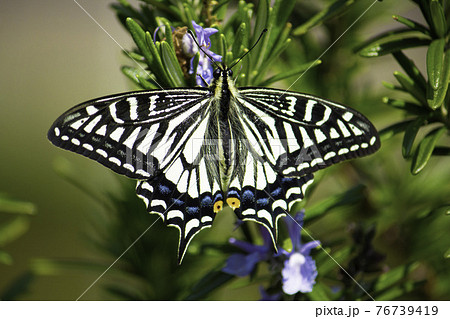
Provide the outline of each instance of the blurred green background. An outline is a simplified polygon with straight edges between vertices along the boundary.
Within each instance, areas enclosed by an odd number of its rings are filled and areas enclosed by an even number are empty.
[[[14,198],[34,203],[38,211],[31,219],[30,229],[23,237],[7,246],[15,263],[11,266],[0,265],[0,288],[4,287],[28,268],[31,259],[41,257],[94,257],[88,248],[83,234],[86,228],[86,219],[95,204],[90,198],[55,174],[53,167],[56,158],[63,157],[70,161],[94,185],[107,185],[112,174],[96,164],[67,152],[61,152],[50,144],[46,138],[47,130],[55,119],[65,110],[82,101],[98,96],[130,90],[130,84],[120,71],[119,67],[125,60],[118,45],[73,1],[57,1],[53,0],[35,1],[19,0],[0,3],[0,36],[2,44],[0,50],[1,67],[0,86],[0,191]],[[76,299],[96,276],[79,274],[72,277],[44,277],[36,279],[25,299]],[[85,8],[121,46],[129,48],[133,42],[117,21],[113,12],[109,7],[110,1],[79,1]],[[95,299],[95,287],[92,292]]]
[[[80,177],[96,191],[118,191],[117,177],[102,166],[81,156],[57,149],[47,141],[46,134],[51,124],[62,112],[83,101],[100,96],[136,89],[120,71],[120,66],[129,62],[120,50],[133,48],[133,41],[119,23],[110,7],[111,1],[78,1],[99,24],[98,26],[74,1],[35,1],[18,0],[0,3],[0,66],[0,191],[15,199],[33,203],[36,207],[35,215],[30,216],[29,230],[22,236],[4,248],[13,258],[12,265],[0,264],[0,291],[7,289],[14,281],[25,273],[36,260],[44,258],[98,260],[98,254],[86,238],[87,229],[92,230],[91,215],[101,210],[101,206],[89,196],[57,175],[54,169],[55,161],[63,165],[65,158]],[[395,223],[403,223],[400,217],[409,214],[405,211],[411,204],[411,198],[419,199],[424,187],[432,193],[434,180],[448,179],[450,173],[448,161],[434,158],[427,169],[417,177],[410,176],[409,164],[401,158],[401,138],[386,141],[375,162],[374,175],[380,169],[381,180],[389,184],[387,194],[376,194],[384,216],[392,216]],[[103,270],[84,272],[76,269],[57,276],[36,276],[20,298],[28,300],[75,300],[92,283]],[[360,67],[357,72],[354,92],[341,92],[341,94],[354,93],[355,97],[347,97],[347,103],[357,109],[356,101],[368,90],[371,97],[386,95],[388,91],[380,85],[382,80],[393,82],[392,71],[400,69],[390,55],[370,60],[354,56]],[[359,39],[367,39],[383,31],[399,27],[391,16],[397,14],[420,20],[421,16],[411,1],[380,2],[353,27]],[[401,235],[392,231],[377,239],[379,250],[388,255],[388,262],[401,264],[402,252],[409,246],[426,245],[427,241],[420,243],[404,243]],[[372,107],[382,108],[385,113],[377,112],[370,118],[379,130],[403,116],[392,111],[380,102]],[[353,40],[344,35],[330,52],[321,57],[323,62],[345,63],[345,57],[329,56]],[[321,192],[313,200],[324,199],[341,187],[340,181],[328,178],[320,186]],[[415,60],[419,68],[425,73],[425,49],[407,50],[409,57]],[[101,285],[95,285],[86,295],[86,299],[105,299]],[[232,216],[215,222],[214,230],[221,228],[228,232],[232,227]],[[233,298],[232,291],[224,291],[217,298]],[[384,219],[377,225],[381,228],[394,221]],[[301,81],[295,85],[298,90],[309,85]],[[327,78],[325,85],[331,85],[339,79]],[[160,221],[153,226],[169,232]],[[248,299],[258,298],[254,291],[248,291]],[[168,247],[173,255],[176,260],[176,247]],[[335,100],[342,100],[340,96],[323,96]],[[443,298],[442,292],[428,295]],[[107,273],[101,281],[109,281]],[[437,289],[435,284],[429,283],[431,289]],[[280,87],[286,87],[285,83],[276,83]],[[177,233],[170,228],[171,237]],[[314,31],[320,36],[320,27]],[[395,188],[401,189],[396,197]],[[323,224],[315,227],[331,227]],[[442,266],[448,270],[448,262]],[[1,216],[0,222],[8,217]],[[406,192],[408,197],[401,197]]]

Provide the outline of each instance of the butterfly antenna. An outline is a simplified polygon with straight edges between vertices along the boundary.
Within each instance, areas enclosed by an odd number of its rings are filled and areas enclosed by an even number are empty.
[[[206,52],[198,42],[192,31],[188,29],[188,31],[187,31],[189,34],[193,39],[197,46],[211,61],[217,68],[221,68],[219,66],[213,58]]]
[[[261,33],[257,40],[250,49],[246,52],[230,67],[227,69],[231,69],[243,59],[258,43],[262,37],[268,30],[265,28]]]

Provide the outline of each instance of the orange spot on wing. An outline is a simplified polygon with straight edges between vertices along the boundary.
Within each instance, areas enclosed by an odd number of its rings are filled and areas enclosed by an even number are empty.
[[[226,203],[230,206],[234,211],[235,209],[240,207],[240,200],[236,198],[227,198]]]
[[[223,201],[220,200],[214,203],[214,208],[213,206],[214,213],[217,213],[222,210],[223,206]]]

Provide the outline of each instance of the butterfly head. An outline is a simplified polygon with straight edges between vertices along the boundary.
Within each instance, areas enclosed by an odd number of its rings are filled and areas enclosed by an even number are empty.
[[[213,75],[214,79],[217,80],[221,77],[227,78],[231,78],[233,75],[233,70],[232,72],[231,68],[226,68],[222,66],[219,66],[214,70]]]

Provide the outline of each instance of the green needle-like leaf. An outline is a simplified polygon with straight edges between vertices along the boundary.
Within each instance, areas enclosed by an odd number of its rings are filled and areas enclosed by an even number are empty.
[[[446,130],[446,127],[440,127],[433,130],[426,135],[420,143],[415,152],[413,158],[411,169],[412,174],[416,175],[425,167],[432,154],[436,144],[439,139]]]
[[[79,260],[55,260],[40,258],[32,260],[30,267],[33,273],[40,275],[47,275],[45,276],[54,275],[63,275],[69,272],[73,271],[86,273],[86,271],[92,271],[93,273],[101,271],[101,269],[105,267],[104,263],[87,262]]]
[[[405,131],[408,126],[414,120],[408,120],[402,122],[396,123],[385,128],[379,131],[379,135],[381,142],[383,142],[389,139],[395,135],[404,131]]]
[[[144,70],[140,68],[135,68],[127,66],[125,66],[121,68],[122,72],[137,85],[144,89],[159,89],[160,87],[156,84],[147,80],[148,76],[148,75],[145,70]]]
[[[140,51],[145,58],[147,62],[148,65],[152,64],[154,57],[146,44],[145,36],[145,32],[144,31],[133,19],[129,18],[126,21],[128,29]]]
[[[186,26],[191,24],[191,21],[199,21],[197,14],[196,14],[194,9],[189,3],[183,2],[184,16],[179,20],[185,21]]]
[[[292,40],[288,38],[291,32],[292,27],[292,23],[286,23],[284,27],[284,28],[281,29],[276,41],[275,41],[272,49],[267,56],[266,61],[276,58],[279,54],[285,50],[287,42],[288,44]],[[264,68],[268,68],[269,63],[263,65]]]
[[[251,85],[257,85],[261,80],[261,76],[265,71],[264,69],[270,64],[269,60],[273,57],[274,52],[280,52],[285,49],[285,45],[287,41],[284,34],[287,26],[287,21],[291,12],[294,8],[295,2],[294,0],[283,0],[279,1],[275,1],[273,6],[269,11],[269,16],[267,22],[267,26],[268,30],[262,39],[260,44],[254,49],[258,50],[253,53],[256,58],[252,64],[252,70],[258,70],[259,77],[251,80]],[[253,34],[254,42],[259,35],[260,34]],[[290,26],[288,26],[288,27],[290,31]]]
[[[392,286],[397,285],[401,281],[405,279],[408,275],[411,272],[420,265],[416,262],[415,264],[411,264],[397,267],[393,269],[386,273],[379,275],[378,279],[374,288],[374,291],[383,291]]]
[[[434,90],[437,90],[440,84],[440,80],[442,79],[443,66],[444,62],[444,57],[445,39],[438,39],[433,41],[432,41],[428,49],[426,61],[427,65],[427,69],[428,79],[429,83]]]
[[[407,26],[413,30],[419,31],[420,32],[426,35],[430,36],[430,31],[428,28],[421,24],[417,22],[401,16],[395,15],[393,15],[393,18],[397,21]]]
[[[253,13],[252,5],[247,3],[243,1],[239,1],[238,16],[238,20],[240,23],[241,28],[243,23],[246,26],[250,26],[251,24],[251,17]],[[249,30],[245,28],[246,35],[241,34],[240,36],[244,38],[246,37],[248,39],[249,35],[250,37]],[[239,31],[242,32],[242,29]]]
[[[34,204],[28,202],[20,201],[8,198],[4,194],[0,194],[0,212],[16,214],[21,214],[30,215],[35,214],[36,208]]]
[[[405,91],[402,87],[386,81],[382,81],[382,85],[386,88],[391,90],[395,90],[405,92]]]
[[[445,37],[445,36],[447,32],[447,25],[445,16],[444,11],[439,0],[431,0],[430,5],[430,11],[432,19],[432,25],[435,33],[437,37],[441,38]]]
[[[413,79],[416,84],[421,87],[422,91],[425,92],[427,86],[426,81],[424,77],[420,71],[416,66],[413,61],[406,56],[402,51],[397,51],[392,53],[394,57],[397,61],[402,67],[411,79]]]
[[[402,147],[402,154],[404,158],[408,158],[410,156],[414,141],[419,130],[424,124],[426,120],[426,117],[418,117],[418,118],[408,125],[405,131]]]
[[[437,90],[433,90],[429,85],[427,92],[427,96],[428,104],[431,109],[435,110],[439,108],[443,104],[446,97],[450,81],[450,50],[446,50],[444,57],[444,60],[440,74],[440,78],[438,81],[438,86]]]
[[[226,57],[228,45],[227,40],[224,34],[220,34],[220,50],[218,51],[222,57],[222,60],[227,66],[230,61],[228,61]]]
[[[404,100],[397,99],[393,99],[386,97],[382,98],[383,103],[387,104],[395,108],[400,109],[406,112],[417,115],[424,115],[429,113],[429,109],[417,104],[404,101]]]
[[[400,297],[404,296],[418,288],[421,284],[420,282],[416,282],[412,280],[408,280],[403,283],[392,287],[391,287],[385,291],[381,294],[377,294],[374,296],[377,301],[390,301],[395,300]]]
[[[138,81],[139,86],[146,90],[159,89],[162,87],[155,81],[154,80],[150,81],[146,80],[145,78],[138,74],[137,73],[136,77]]]
[[[426,105],[427,103],[425,95],[426,94],[423,88],[416,82],[409,77],[400,72],[396,71],[395,70],[394,75],[403,88],[407,91],[420,102]]]
[[[232,46],[232,50],[233,56],[237,58],[243,54],[242,49],[248,47],[248,38],[246,39],[247,28],[245,23],[241,23],[236,33],[234,42]],[[247,39],[247,44],[245,43],[246,41]]]
[[[360,53],[361,50],[383,43],[404,38],[406,37],[405,33],[414,33],[415,31],[408,28],[401,28],[397,29],[384,32],[380,34],[365,41],[354,48],[353,50],[356,54],[356,52]]]
[[[345,10],[351,5],[355,3],[355,0],[335,0],[324,9],[316,14],[307,21],[298,27],[293,31],[293,36],[298,36],[302,35],[306,33],[313,27],[320,24],[329,19],[335,16],[341,14]]]
[[[363,193],[365,188],[363,185],[359,185],[344,192],[328,198],[315,205],[312,207],[308,208],[308,213],[304,220],[307,221],[311,221],[316,219],[327,213],[332,209],[341,206],[354,204],[363,198]]]
[[[145,59],[142,55],[132,51],[123,51],[127,57],[128,56],[131,59],[138,63],[139,62],[144,62],[144,64],[146,60]]]
[[[24,216],[18,216],[0,224],[0,246],[4,246],[9,243],[14,241],[28,231],[30,224],[30,219]]]
[[[410,37],[406,38],[394,40],[383,43],[375,43],[371,45],[365,47],[359,51],[359,55],[366,57],[376,57],[388,54],[405,49],[423,46],[429,45],[430,41],[431,40],[419,37]]]
[[[269,14],[269,10],[270,6],[269,0],[259,0],[258,5],[256,17],[256,21],[254,29],[254,35],[259,35],[265,27],[266,29],[267,27],[267,22]]]
[[[171,26],[168,21],[166,22],[164,22],[165,30],[165,40],[169,45],[172,50],[175,51],[174,43],[173,42],[172,31]]]
[[[163,63],[166,73],[169,77],[171,82],[171,87],[181,87],[185,86],[185,84],[183,72],[178,61],[175,53],[168,43],[165,41],[161,41],[161,55]]]
[[[162,59],[159,53],[159,48],[155,44],[151,35],[148,31],[145,34],[145,39],[147,46],[149,49],[150,53],[154,58],[152,62],[148,64],[148,65],[152,72],[157,76],[157,80],[160,82],[163,87],[170,87],[172,83],[169,75],[167,70],[163,64]],[[157,42],[158,46],[161,46],[160,42]]]

